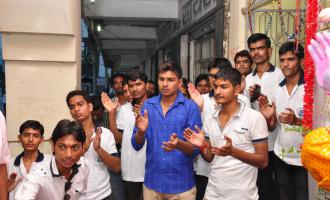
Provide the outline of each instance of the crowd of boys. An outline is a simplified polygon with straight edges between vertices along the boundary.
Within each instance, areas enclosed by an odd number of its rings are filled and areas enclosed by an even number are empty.
[[[112,99],[106,92],[91,97],[83,91],[75,90],[68,93],[66,99],[68,110],[74,120],[62,120],[58,122],[51,135],[52,155],[43,154],[38,148],[44,139],[44,127],[39,121],[27,120],[19,128],[18,139],[23,148],[23,152],[10,159],[6,135],[4,115],[0,114],[0,127],[1,131],[0,150],[0,199],[37,199],[72,200],[76,199],[89,200],[196,200],[236,200],[240,199],[255,200],[269,200],[276,199],[301,200],[308,199],[307,171],[303,168],[300,159],[300,148],[303,141],[301,122],[303,112],[304,78],[303,64],[304,50],[302,46],[293,42],[285,42],[279,49],[279,67],[272,65],[269,60],[272,54],[271,39],[264,34],[257,33],[250,36],[247,41],[248,49],[238,52],[233,60],[234,68],[227,58],[216,58],[208,64],[208,74],[201,74],[196,77],[194,84],[182,77],[182,69],[174,63],[165,63],[159,66],[157,80],[157,84],[149,80],[144,72],[134,72],[128,75],[118,74],[112,77],[111,84],[116,94]]]

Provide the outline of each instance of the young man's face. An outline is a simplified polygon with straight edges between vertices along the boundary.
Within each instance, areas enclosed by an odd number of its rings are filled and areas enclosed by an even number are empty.
[[[160,93],[164,96],[170,96],[175,95],[182,84],[182,79],[178,79],[180,78],[175,74],[176,73],[171,71],[167,71],[165,72],[159,73],[158,80],[159,89]]]
[[[196,85],[196,89],[201,93],[199,94],[205,94],[209,93],[209,86],[208,81],[203,79],[204,80],[200,80]]]
[[[43,140],[43,138],[41,135],[40,131],[32,128],[25,128],[22,133],[18,136],[18,139],[21,143],[23,147],[24,151],[37,151],[40,144]]]
[[[147,87],[147,91],[149,95],[150,93],[150,96],[154,96],[156,92],[156,86],[152,83],[148,83]]]
[[[209,71],[209,78],[210,88],[213,89],[214,87],[214,81],[215,81],[214,77],[220,70],[217,68],[211,68]]]
[[[91,113],[93,109],[93,107],[92,103],[88,103],[81,95],[78,95],[71,97],[69,101],[69,107],[71,115],[75,120],[81,123],[88,119],[90,116],[91,118]]]
[[[251,61],[246,57],[242,57],[238,56],[236,59],[235,64],[235,68],[242,74],[240,75],[245,75],[245,76],[249,74],[251,71],[251,66],[253,64],[249,62]]]
[[[124,80],[123,77],[119,77],[121,76],[114,78],[113,83],[113,87],[117,95],[118,94],[123,94],[123,84]]]
[[[133,98],[133,96],[130,89],[129,88],[128,84],[124,84],[123,89],[123,93],[125,98],[128,102],[132,102]]]
[[[229,80],[225,80],[221,78],[220,79],[216,79],[214,82],[214,98],[218,105],[219,104],[226,104],[231,102],[237,97],[240,92],[241,87],[238,85],[234,87],[230,81]]]
[[[299,71],[301,67],[300,68],[300,63],[302,59],[301,58],[300,62],[298,58],[293,52],[289,51],[279,56],[280,63],[280,67],[284,76],[287,77],[292,77],[296,75]]]
[[[70,135],[66,135],[61,138],[57,140],[55,144],[53,144],[53,148],[55,156],[57,166],[59,170],[64,169],[69,169],[79,160],[83,153],[83,144],[75,139],[75,138],[71,133]]]
[[[267,62],[269,62],[269,58],[270,58],[272,52],[272,48],[267,48],[265,40],[260,40],[254,43],[251,43],[249,46],[250,54],[252,58],[254,63],[258,65],[259,64],[263,64]]]
[[[132,93],[134,99],[139,99],[143,98],[143,97],[146,93],[146,83],[140,79],[138,79],[134,81],[130,80],[128,82],[128,86],[130,89],[130,90]]]

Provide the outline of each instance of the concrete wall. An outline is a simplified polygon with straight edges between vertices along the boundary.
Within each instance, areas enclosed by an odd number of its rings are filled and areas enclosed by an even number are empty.
[[[21,151],[20,145],[17,141],[17,135],[20,124],[26,120],[31,119],[39,120],[45,127],[45,139],[49,138],[54,127],[58,121],[64,118],[70,118],[69,112],[65,100],[65,96],[69,91],[80,87],[81,68],[80,35],[80,1],[76,0],[72,1],[62,0],[50,0],[46,1],[42,0],[27,1],[13,0],[2,0],[0,3],[0,30],[3,34],[3,55],[5,62],[6,69],[7,125],[8,138],[10,143],[11,152],[15,155]],[[45,152],[51,153],[50,143],[46,141],[40,148]]]

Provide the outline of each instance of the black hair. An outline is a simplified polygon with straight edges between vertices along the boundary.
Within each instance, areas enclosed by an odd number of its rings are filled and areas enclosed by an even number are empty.
[[[182,78],[183,82],[182,81],[182,85],[188,92],[188,85],[191,81],[190,80],[186,78]]]
[[[147,83],[152,84],[155,86],[156,86],[156,83],[152,80],[148,80]]]
[[[104,110],[104,107],[101,100],[101,96],[99,95],[94,95],[90,97],[91,101],[91,102],[93,105],[93,111],[99,110],[100,109]]]
[[[132,72],[128,77],[127,80],[130,81],[135,81],[139,79],[145,83],[147,83],[148,79],[147,75],[145,73],[137,71]]]
[[[265,34],[261,33],[255,33],[251,35],[250,35],[247,41],[248,46],[250,49],[250,44],[253,43],[255,43],[261,40],[265,40],[265,44],[267,48],[270,48],[271,46],[271,41],[269,37]]]
[[[231,82],[234,87],[241,84],[241,76],[240,72],[237,69],[233,68],[225,68],[216,74],[215,78],[217,79],[221,79],[228,80]]]
[[[251,65],[253,62],[252,58],[250,54],[247,50],[242,50],[237,53],[236,54],[234,58],[234,62],[236,62],[237,58],[240,57],[244,57],[248,58],[248,59]]]
[[[57,140],[58,140],[63,137],[69,135],[73,135],[75,139],[83,144],[84,144],[86,139],[86,135],[83,128],[82,127],[77,121],[71,121],[66,119],[62,119],[64,120],[59,121],[54,129],[52,133],[51,139],[54,145],[56,144]]]
[[[40,133],[42,138],[44,133],[44,128],[42,124],[38,121],[34,120],[28,120],[21,124],[21,125],[19,129],[20,136],[24,131],[25,129],[32,128],[34,130],[38,130]]]
[[[127,75],[120,73],[116,73],[118,74],[113,74],[110,79],[110,84],[113,85],[114,83],[114,79],[119,77],[123,78],[124,82],[125,81],[127,77],[125,76]]]
[[[128,80],[127,79],[123,82],[123,86],[126,85],[128,85]]]
[[[214,68],[219,68],[217,69],[221,70],[225,68],[232,68],[232,65],[230,61],[226,58],[220,57],[222,58],[216,58],[212,60],[209,64],[207,68],[208,70],[209,71]]]
[[[298,43],[298,48],[296,53],[295,49],[296,51],[296,43],[291,41],[289,41],[285,43],[280,46],[279,51],[279,56],[280,56],[288,52],[292,52],[293,53],[297,56],[299,60],[303,58],[304,58],[304,49],[302,45]]]
[[[72,97],[77,96],[82,96],[87,103],[91,103],[91,101],[90,97],[86,92],[79,90],[75,90],[71,91],[67,94],[66,98],[66,102],[69,107],[69,102]]]
[[[209,82],[208,75],[206,74],[201,74],[197,76],[195,80],[195,86],[197,86],[197,85],[200,81],[205,80],[208,84]]]
[[[175,73],[180,80],[182,77],[183,71],[182,73],[182,68],[176,64],[172,62],[168,62],[170,63],[165,63],[161,64],[158,71],[158,76],[161,73],[168,72],[166,71],[171,71]]]

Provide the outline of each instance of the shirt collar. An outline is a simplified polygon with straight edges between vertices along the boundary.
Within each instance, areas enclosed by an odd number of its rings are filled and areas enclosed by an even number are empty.
[[[50,170],[53,177],[60,177],[61,175],[58,170],[55,159],[55,157],[54,155],[51,159],[50,166]],[[72,167],[71,173],[75,172],[74,173],[74,175],[73,176],[77,174],[79,170],[78,170],[81,165],[82,164],[79,164],[75,163]]]
[[[20,166],[21,160],[22,159],[24,155],[24,151],[16,157],[14,161],[14,165],[16,166]],[[42,154],[39,150],[38,153],[36,160],[34,161],[36,162],[40,162],[44,160],[44,157],[43,152]]]
[[[305,83],[304,76],[304,72],[305,71],[301,70],[300,75],[298,82],[298,86]],[[283,87],[287,82],[286,78],[284,78],[279,84],[280,87]]]
[[[60,175],[56,164],[55,157],[54,155],[51,159],[50,166],[50,170],[53,177],[59,177],[62,175]]]
[[[275,66],[270,63],[269,62],[270,66],[267,72],[274,72],[275,70]],[[252,76],[255,76],[257,73],[257,69],[255,68],[252,73]]]
[[[245,108],[245,103],[244,103],[239,100],[238,99],[239,105],[240,103],[239,110],[235,113],[234,117],[238,117],[239,118],[242,114],[242,113]],[[219,114],[219,113],[222,109],[222,107],[223,106],[219,105],[216,104],[214,112],[212,113],[213,117],[218,118]]]
[[[179,90],[176,98],[174,102],[172,107],[180,103],[184,103],[184,97],[183,95]],[[157,96],[150,99],[149,102],[150,103],[155,105],[160,104],[161,98],[162,98],[162,94],[161,94],[157,95]]]

